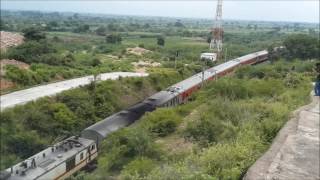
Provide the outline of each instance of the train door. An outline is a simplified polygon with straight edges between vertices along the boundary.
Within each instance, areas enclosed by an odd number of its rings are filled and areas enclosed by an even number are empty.
[[[75,156],[74,156],[70,158],[66,161],[66,172],[70,171],[71,170],[75,167]]]
[[[91,154],[89,149],[87,149],[86,156],[86,161],[88,164],[91,160]]]

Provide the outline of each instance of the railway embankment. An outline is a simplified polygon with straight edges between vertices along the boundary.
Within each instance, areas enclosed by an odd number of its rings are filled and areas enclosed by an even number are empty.
[[[320,179],[319,162],[320,162],[319,139],[319,112],[320,106],[319,101],[319,97],[312,96],[312,102],[308,105],[302,107],[293,112],[293,116],[279,132],[272,145],[267,152],[252,165],[247,172],[247,173],[243,180],[260,180],[264,179],[269,180],[269,179],[286,180],[288,179],[293,180],[311,180]]]

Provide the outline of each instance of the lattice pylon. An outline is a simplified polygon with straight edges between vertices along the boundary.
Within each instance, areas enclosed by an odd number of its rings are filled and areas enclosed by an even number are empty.
[[[221,57],[221,53],[223,48],[223,34],[224,32],[222,26],[222,0],[218,0],[217,5],[215,20],[213,30],[212,28],[211,34],[212,36],[210,44],[210,49],[216,51],[217,53],[218,58]]]

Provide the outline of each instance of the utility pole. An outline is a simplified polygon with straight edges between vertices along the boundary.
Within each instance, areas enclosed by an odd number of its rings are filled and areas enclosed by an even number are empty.
[[[225,48],[225,56],[224,54],[225,60],[224,60],[226,63],[227,59],[227,48]]]
[[[215,19],[214,26],[211,33],[212,36],[210,44],[210,49],[216,52],[217,54],[217,59],[218,61],[221,60],[222,53],[223,47],[223,41],[222,43],[223,38],[223,34],[224,32],[222,26],[222,0],[218,0],[217,4],[216,13]]]
[[[179,50],[177,50],[175,56],[175,70],[176,68],[177,63],[176,65],[177,58],[178,58],[180,53]]]
[[[205,71],[207,63],[206,59],[205,61],[204,59],[202,66],[202,77],[200,78],[202,78],[201,82],[201,86],[204,86],[204,81]]]

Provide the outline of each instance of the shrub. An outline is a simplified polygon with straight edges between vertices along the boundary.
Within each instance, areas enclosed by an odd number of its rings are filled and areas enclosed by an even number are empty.
[[[6,73],[5,77],[9,79],[18,84],[23,85],[31,85],[35,83],[35,75],[31,72],[27,70],[24,70],[12,65],[8,65],[7,67],[6,65]]]
[[[141,119],[142,126],[152,133],[157,136],[161,136],[162,137],[167,135],[175,131],[178,125],[182,120],[182,119],[174,110],[165,108],[161,108],[152,113],[148,113]]]
[[[42,41],[28,41],[14,48],[9,49],[7,53],[8,58],[12,59],[16,59],[27,63],[41,62],[39,58],[39,56],[46,54],[53,53],[57,52],[57,50],[49,43],[45,40],[40,40]]]
[[[121,179],[131,179],[134,177],[138,179],[138,178],[142,178],[149,174],[150,173],[152,169],[154,169],[156,165],[154,161],[151,159],[143,157],[137,157],[139,158],[135,159],[126,165],[124,167],[122,171],[121,172]]]
[[[152,139],[147,132],[142,129],[136,128],[132,128],[130,129],[126,128],[112,134],[108,137],[107,141],[104,141],[101,148],[102,152],[100,154],[101,157],[98,162],[100,167],[105,170],[111,169],[116,170],[121,170],[125,164],[131,161],[134,157],[139,156],[152,157],[156,157],[159,155],[159,151],[154,143]]]
[[[315,38],[311,36],[303,34],[292,34],[294,35],[290,35],[284,40],[284,44],[288,52],[288,57],[293,58],[300,58],[304,59],[317,58],[319,57],[320,48],[319,43],[319,38]]]
[[[122,39],[122,37],[118,34],[109,34],[111,35],[107,35],[106,38],[106,42],[112,44],[114,44],[121,43]]]
[[[42,39],[45,39],[46,37],[44,33],[39,30],[41,29],[37,29],[32,27],[31,28],[27,28],[22,30],[23,34],[24,32],[24,37],[28,40],[34,40],[38,41]]]
[[[158,37],[157,38],[157,45],[162,46],[166,45],[165,44],[165,40],[164,37],[160,36]]]

